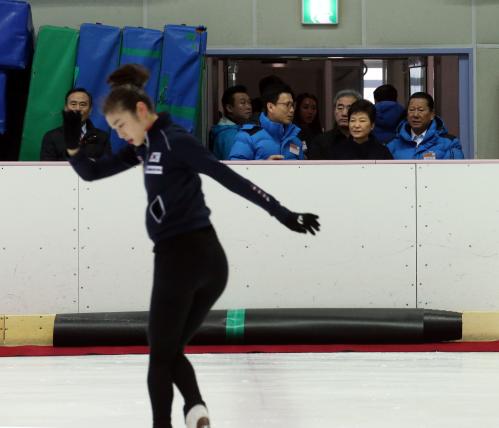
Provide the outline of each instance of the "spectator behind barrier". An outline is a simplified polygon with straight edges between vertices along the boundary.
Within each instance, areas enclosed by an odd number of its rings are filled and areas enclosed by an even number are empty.
[[[224,113],[218,124],[213,126],[210,132],[210,140],[214,155],[221,160],[225,160],[229,159],[230,152],[235,140],[235,138],[242,125],[248,122],[252,113],[251,100],[245,87],[241,85],[236,85],[225,90],[221,100]]]
[[[389,150],[383,145],[377,141],[372,131],[374,130],[376,115],[376,108],[369,100],[360,100],[351,105],[348,113],[350,136],[344,147],[343,155],[337,159],[370,160],[393,159]],[[338,147],[343,147],[341,143]]]
[[[264,107],[263,103],[262,98],[263,93],[266,92],[267,88],[275,86],[284,85],[286,84],[277,76],[275,75],[269,75],[260,79],[258,86],[259,90],[259,96],[252,99],[252,106],[253,114],[251,118],[251,122],[258,124],[259,120],[260,113],[264,111]]]
[[[304,158],[302,144],[298,136],[300,129],[292,123],[294,115],[294,104],[292,90],[286,85],[280,85],[267,88],[262,97],[265,110],[259,117],[259,125],[251,124],[243,125],[240,132],[236,135],[236,139],[230,154],[230,160],[278,160],[282,159],[293,160]]]
[[[316,96],[308,93],[302,93],[296,97],[296,103],[294,121],[293,121],[301,130],[298,136],[302,140],[304,154],[307,155],[307,146],[314,138],[322,134],[323,131],[320,120],[320,116],[318,112],[318,100]]]
[[[80,111],[82,121],[81,130],[80,147],[87,157],[95,159],[111,154],[111,146],[109,140],[109,134],[99,129],[95,128],[89,117],[92,107],[92,95],[83,88],[73,88],[66,94],[64,111]],[[44,136],[42,142],[40,156],[40,161],[63,161],[67,160],[66,151],[66,145],[64,139],[64,131],[62,126],[47,132]]]
[[[337,156],[336,144],[344,143],[348,140],[349,134],[348,111],[351,105],[362,98],[361,94],[354,90],[350,89],[346,89],[338,92],[334,98],[334,113],[335,123],[332,129],[312,140],[308,148],[308,158],[312,160],[333,159]]]
[[[396,137],[386,145],[395,159],[463,159],[464,155],[458,138],[449,134],[442,119],[434,114],[434,101],[430,94],[423,92],[418,92],[411,95],[409,99],[407,110],[407,120],[404,120],[398,127]]]
[[[376,111],[376,116],[375,127],[373,132],[378,142],[385,144],[393,139],[396,135],[396,129],[400,122],[406,118],[406,112],[403,106],[397,102],[398,94],[396,88],[389,84],[378,86],[374,92],[374,96]]]

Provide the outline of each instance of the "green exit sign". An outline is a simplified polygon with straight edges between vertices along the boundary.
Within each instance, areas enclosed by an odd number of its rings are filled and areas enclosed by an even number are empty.
[[[302,24],[338,24],[338,0],[302,0]]]

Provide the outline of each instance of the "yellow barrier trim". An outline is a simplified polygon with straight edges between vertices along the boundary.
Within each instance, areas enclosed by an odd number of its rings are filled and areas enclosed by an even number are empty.
[[[495,341],[499,340],[499,312],[463,312],[462,318],[463,322],[462,331],[462,341]]]
[[[55,320],[55,315],[4,315],[4,346],[37,345],[52,346]]]

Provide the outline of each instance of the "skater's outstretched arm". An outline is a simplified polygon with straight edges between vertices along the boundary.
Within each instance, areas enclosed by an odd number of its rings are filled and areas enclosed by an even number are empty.
[[[100,158],[96,160],[91,159],[85,156],[80,149],[81,116],[78,111],[63,111],[63,124],[66,149],[69,156],[69,161],[75,170],[82,179],[89,181],[103,178],[117,174],[126,170],[140,163],[136,155],[135,150],[131,145],[126,147],[116,154]]]
[[[225,187],[261,207],[287,227],[292,230],[301,233],[310,233],[315,234],[320,228],[317,215],[308,213],[296,213],[289,210],[283,206],[272,196],[245,178],[235,172],[226,165],[220,162],[193,137],[189,134],[179,131],[178,135],[169,142],[173,145],[172,153],[195,171],[209,176],[217,181]]]
[[[87,181],[91,181],[111,176],[127,170],[140,163],[140,161],[137,157],[133,147],[127,146],[116,154],[100,158],[96,160],[88,158],[79,151],[68,160],[74,169],[83,180]]]

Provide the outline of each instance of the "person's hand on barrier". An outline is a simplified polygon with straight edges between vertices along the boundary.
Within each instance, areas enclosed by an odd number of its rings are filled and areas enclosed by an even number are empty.
[[[294,231],[300,233],[310,233],[315,236],[315,233],[320,231],[320,224],[318,221],[319,217],[317,215],[309,213],[297,213],[291,212],[282,222],[285,226]]]
[[[284,156],[280,155],[272,155],[268,157],[267,160],[283,160],[284,158]]]
[[[80,111],[62,111],[63,119],[63,128],[64,138],[67,150],[70,155],[78,151],[79,147],[80,140],[81,134],[81,119],[82,117]]]

